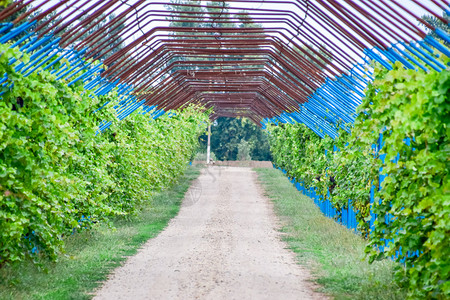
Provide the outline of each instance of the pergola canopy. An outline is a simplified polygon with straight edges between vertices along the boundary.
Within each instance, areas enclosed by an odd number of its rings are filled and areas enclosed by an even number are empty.
[[[0,28],[2,43],[12,41],[26,52],[32,52],[38,43],[41,48],[27,66],[21,66],[20,70],[25,74],[49,57],[56,55],[64,56],[73,62],[69,70],[56,70],[57,75],[71,84],[82,79],[87,89],[92,89],[98,94],[104,94],[116,86],[123,100],[117,110],[121,119],[142,105],[162,111],[180,108],[191,103],[214,109],[211,118],[244,116],[261,125],[268,121],[303,122],[320,135],[336,136],[336,124],[354,122],[356,108],[364,95],[364,88],[372,79],[368,61],[374,60],[389,68],[398,61],[406,68],[444,71],[447,67],[437,60],[438,54],[450,56],[448,47],[425,33],[427,27],[448,42],[448,34],[421,18],[425,13],[446,23],[441,11],[449,11],[449,0],[408,0],[403,1],[371,0],[313,1],[309,0],[287,1],[261,1],[247,0],[181,3],[175,5],[168,2],[119,0],[26,0],[14,2],[0,13],[0,20],[11,20]],[[106,70],[88,60],[97,59],[106,66]],[[28,34],[18,40],[14,39],[24,32]]]

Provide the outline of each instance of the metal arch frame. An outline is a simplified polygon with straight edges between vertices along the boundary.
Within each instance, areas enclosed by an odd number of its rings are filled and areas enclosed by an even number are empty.
[[[435,40],[408,19],[403,14],[417,18],[409,8],[395,2],[362,0],[326,1],[301,1],[265,0],[266,3],[285,5],[295,8],[291,11],[284,9],[248,8],[246,17],[241,14],[242,7],[230,6],[226,15],[222,17],[222,6],[179,4],[170,12],[148,9],[155,5],[168,4],[164,2],[138,0],[130,5],[129,0],[62,0],[26,22],[22,21],[49,1],[29,0],[13,3],[0,13],[0,21],[33,3],[38,5],[0,28],[0,42],[6,43],[20,33],[28,30],[50,13],[55,13],[48,21],[34,28],[40,35],[30,33],[12,46],[21,46],[21,50],[32,54],[29,64],[20,64],[15,68],[26,76],[41,67],[50,68],[49,59],[56,56],[68,58],[73,64],[51,72],[73,84],[80,80],[97,95],[105,94],[116,86],[122,101],[117,108],[119,120],[144,105],[143,113],[158,108],[151,116],[156,117],[166,110],[183,107],[189,103],[214,108],[211,118],[222,116],[246,116],[263,127],[269,122],[303,122],[321,136],[337,136],[336,126],[339,122],[350,123],[354,121],[356,108],[361,102],[366,84],[373,79],[368,71],[334,42],[326,39],[310,20],[328,29],[340,44],[367,61],[376,60],[388,69],[398,60],[405,68],[443,71],[448,68],[436,59],[437,51],[450,57],[449,49]],[[140,37],[102,62],[109,67],[106,71],[88,59],[101,58],[113,50],[114,44],[121,38],[128,41],[137,32],[143,32]],[[425,5],[419,0],[409,0],[443,21],[438,12],[449,8],[450,0],[431,0]],[[142,28],[168,17],[190,24],[193,27],[155,27],[144,33]],[[93,28],[114,11],[120,14],[93,34],[74,44],[76,40]],[[275,24],[279,26],[260,28],[225,27],[238,22]],[[185,12],[179,7],[206,7],[218,10],[205,13],[200,20],[197,12]],[[450,36],[422,20],[423,24],[448,42]],[[118,29],[116,38],[108,41],[104,39],[106,32]],[[333,56],[332,60],[322,54],[318,49],[324,45]],[[223,3],[257,3],[262,1],[242,0],[228,0]],[[4,86],[8,86],[7,74],[0,82]],[[122,21],[134,15],[135,19],[127,24]],[[84,9],[94,10],[89,14],[78,11]],[[105,122],[100,125],[100,131],[108,127]],[[52,27],[44,29],[51,21],[55,21]],[[70,25],[72,32],[62,33]],[[88,15],[83,21],[78,21],[82,15]],[[73,49],[66,48],[73,43]]]

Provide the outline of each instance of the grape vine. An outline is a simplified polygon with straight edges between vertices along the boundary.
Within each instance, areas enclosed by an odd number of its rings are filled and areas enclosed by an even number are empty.
[[[450,264],[450,191],[449,177],[450,163],[450,98],[450,72],[405,70],[399,62],[392,71],[379,67],[375,68],[376,79],[367,89],[365,98],[351,134],[342,131],[336,140],[329,138],[321,139],[303,124],[283,124],[279,126],[268,126],[269,139],[275,164],[286,170],[288,175],[302,181],[307,188],[314,187],[338,209],[345,207],[350,199],[358,212],[359,230],[368,240],[367,252],[371,261],[394,256],[398,263],[397,279],[408,287],[410,298],[430,298],[443,299],[450,296],[449,268]],[[371,212],[377,216],[372,229],[369,225]],[[370,203],[370,189],[376,190],[374,204]]]
[[[14,71],[14,64],[9,66],[10,58],[15,57],[19,61],[27,61],[28,57],[16,49],[8,49],[9,45],[0,45],[0,72],[8,74],[9,82],[14,84],[2,87],[0,106],[0,265],[21,260],[28,256],[56,258],[63,251],[64,235],[89,227],[96,222],[107,221],[110,216],[133,214],[143,202],[151,201],[153,193],[174,183],[183,171],[196,150],[199,136],[204,130],[208,121],[207,115],[192,107],[179,111],[170,117],[166,114],[155,120],[137,112],[122,121],[114,121],[109,130],[94,136],[101,120],[115,120],[113,107],[117,102],[117,94],[111,93],[100,98],[93,96],[80,86],[69,86],[48,72],[41,70],[26,77]],[[109,105],[93,114],[97,107],[109,100]]]

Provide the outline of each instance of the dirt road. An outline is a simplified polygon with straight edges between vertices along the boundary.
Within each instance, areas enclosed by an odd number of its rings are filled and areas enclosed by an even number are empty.
[[[256,182],[256,175],[250,168],[222,167],[210,167],[205,169],[187,194],[179,214],[160,235],[146,243],[140,251],[112,274],[109,279],[97,293],[95,299],[260,299],[324,299],[323,295],[313,292],[313,285],[308,281],[309,275],[307,271],[295,263],[295,257],[280,240],[279,234],[276,230],[277,223],[269,201],[264,197]]]

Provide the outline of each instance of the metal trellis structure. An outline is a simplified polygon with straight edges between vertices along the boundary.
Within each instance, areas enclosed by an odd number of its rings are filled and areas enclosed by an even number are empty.
[[[26,76],[42,68],[50,71],[70,85],[80,82],[97,95],[103,95],[116,88],[121,102],[116,108],[118,119],[122,119],[141,107],[155,118],[168,110],[194,104],[213,109],[212,119],[222,116],[245,116],[264,127],[269,122],[302,122],[320,136],[337,137],[337,124],[353,124],[367,84],[373,79],[370,64],[374,60],[389,70],[398,61],[404,68],[442,71],[448,68],[437,59],[441,54],[450,57],[450,35],[421,18],[421,11],[448,25],[441,12],[449,12],[450,1],[444,0],[373,1],[369,0],[315,1],[303,0],[283,1],[232,0],[211,2],[202,0],[187,4],[138,0],[23,0],[14,2],[0,12],[0,41],[31,55],[30,62],[16,65],[16,70]],[[425,32],[425,27],[438,35],[444,44]],[[3,87],[10,86],[7,73],[0,80]],[[112,121],[104,121],[99,126],[99,132],[107,128]],[[56,67],[61,59],[67,59],[71,65],[63,64]]]

